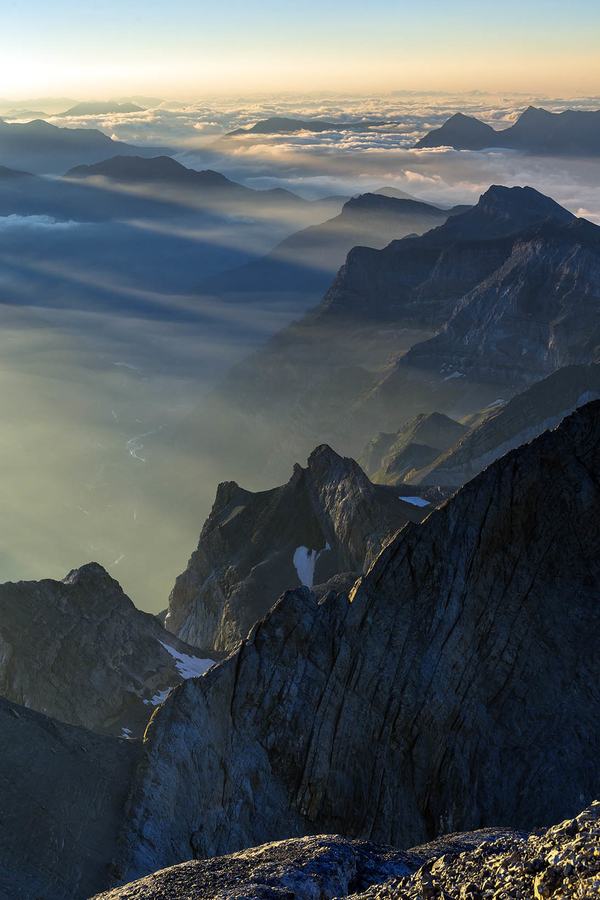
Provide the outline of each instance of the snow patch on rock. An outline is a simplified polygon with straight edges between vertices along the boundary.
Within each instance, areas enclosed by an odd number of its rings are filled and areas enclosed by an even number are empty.
[[[407,496],[400,496],[399,500],[400,499],[403,501],[411,504],[418,507],[424,507],[430,505],[428,500],[427,501],[422,498],[415,496],[405,497]]]
[[[313,587],[314,579],[314,572],[316,563],[323,551],[312,550],[303,546],[299,546],[296,550],[293,557],[293,563],[302,586]],[[325,550],[331,550],[329,543],[326,543]]]
[[[205,673],[215,662],[213,659],[203,659],[185,654],[181,653],[165,643],[159,640],[159,642],[175,660],[178,673],[185,679],[197,677]]]

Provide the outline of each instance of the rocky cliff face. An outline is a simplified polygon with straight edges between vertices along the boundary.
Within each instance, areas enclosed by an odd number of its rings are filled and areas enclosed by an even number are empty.
[[[324,583],[336,575],[350,572],[358,574],[368,567],[395,532],[409,521],[421,521],[432,508],[431,502],[424,499],[422,507],[403,500],[397,490],[373,485],[355,461],[341,457],[324,444],[312,453],[305,469],[297,465],[289,482],[284,486],[256,494],[243,490],[234,481],[221,484],[211,513],[202,531],[198,547],[172,591],[166,627],[191,644],[231,650],[266,613],[286,589],[304,584],[310,587]]]
[[[0,695],[64,722],[114,734],[141,735],[152,712],[172,687],[191,675],[198,675],[215,662],[166,631],[154,617],[139,610],[101,566],[92,563],[70,573],[62,582],[51,581],[8,583],[0,586]]]
[[[118,861],[118,874],[125,881],[194,856],[201,858],[288,836],[328,832],[403,847],[444,832],[504,821],[523,829],[571,815],[597,795],[600,723],[598,590],[600,583],[600,400],[579,409],[556,429],[495,462],[420,524],[408,524],[385,549],[350,596],[330,594],[318,603],[306,587],[286,594],[253,630],[247,642],[204,677],[178,686],[155,714],[146,733],[144,758],[138,766]]]
[[[0,900],[81,900],[106,887],[109,880],[109,863],[114,854],[133,768],[138,758],[139,743],[91,733],[82,728],[65,725],[0,697]]]
[[[281,841],[213,860],[187,862],[99,896],[98,900],[173,900],[177,897],[211,900],[216,896],[223,900],[278,900],[284,895],[300,900],[330,900],[349,896],[354,900],[417,900],[441,896],[454,898],[496,896],[534,900],[552,896],[566,900],[577,897],[591,899],[600,891],[600,802],[595,802],[575,818],[530,835],[504,828],[492,828],[470,833],[452,835],[404,852],[368,843],[327,836]]]
[[[578,220],[564,227],[552,221],[529,233],[522,234],[505,263],[487,279],[464,296],[447,322],[435,337],[412,348],[399,365],[423,367],[428,370],[441,368],[457,372],[463,377],[472,377],[519,385],[531,382],[532,378],[549,373],[564,365],[593,362],[599,354],[600,338],[592,348],[588,341],[598,327],[598,311],[600,307],[600,228],[584,220]]]

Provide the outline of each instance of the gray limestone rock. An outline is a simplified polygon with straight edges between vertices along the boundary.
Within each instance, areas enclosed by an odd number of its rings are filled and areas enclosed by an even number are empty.
[[[347,840],[334,834],[278,841],[223,857],[191,861],[157,872],[138,881],[99,895],[94,900],[197,900],[328,900],[335,897],[345,897],[351,892],[368,890],[392,879],[408,878],[431,860],[442,855],[468,853],[500,839],[523,840],[524,836],[508,829],[488,829],[483,831],[445,836],[443,840],[407,851],[401,851],[369,842]]]

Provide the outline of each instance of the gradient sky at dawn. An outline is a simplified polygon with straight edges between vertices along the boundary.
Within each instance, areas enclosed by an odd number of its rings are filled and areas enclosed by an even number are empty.
[[[62,92],[79,99],[131,92],[157,92],[161,97],[182,99],[208,94],[288,90],[387,91],[397,89],[523,91],[553,94],[593,94],[600,90],[600,3],[596,0],[509,0],[486,4],[478,0],[377,0],[367,3],[350,0],[254,0],[228,0],[223,3],[185,0],[58,0],[6,0],[2,5],[2,33],[0,37],[0,96],[18,99]]]

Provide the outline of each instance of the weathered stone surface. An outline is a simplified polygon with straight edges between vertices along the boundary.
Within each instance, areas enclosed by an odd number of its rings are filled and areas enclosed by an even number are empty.
[[[114,853],[132,771],[140,749],[140,743],[96,734],[64,724],[0,698],[0,900],[82,900],[105,887],[109,878],[109,864]]]
[[[352,900],[421,900],[427,898],[448,897],[475,900],[491,897],[503,900],[540,900],[553,897],[557,900],[592,900],[600,894],[600,802],[596,801],[577,816],[547,830],[529,836],[505,835],[491,842],[484,842],[474,850],[458,853],[447,852],[439,859],[431,859],[414,874],[392,878],[383,884],[373,885],[365,891],[351,895]]]
[[[596,802],[577,816],[551,828],[531,834],[496,827],[470,833],[452,834],[405,852],[366,842],[346,840],[338,836],[321,836],[280,841],[216,859],[186,862],[98,896],[96,900],[212,900],[328,900],[348,897],[352,900],[426,900],[449,897],[462,900],[495,897],[499,900],[535,900],[554,896],[558,900],[592,900],[600,891],[600,802]]]
[[[500,839],[515,839],[523,836],[508,829],[489,829],[478,832],[450,835],[438,842],[408,851],[401,851],[368,842],[347,840],[334,834],[278,841],[228,856],[199,861],[191,861],[155,873],[143,879],[100,895],[94,900],[177,900],[268,900],[328,900],[335,897],[345,897],[350,892],[367,889],[390,879],[409,876],[430,860],[441,855],[469,852],[488,842]]]
[[[166,627],[191,644],[213,647],[221,651],[232,649],[266,613],[286,589],[302,585],[322,584],[342,572],[360,572],[371,564],[386,542],[408,521],[421,521],[433,506],[420,508],[403,501],[398,490],[372,484],[355,461],[342,458],[324,444],[312,453],[304,470],[297,464],[289,482],[284,486],[256,494],[243,490],[234,481],[220,484],[211,514],[203,528],[198,547],[172,591]]]
[[[141,736],[152,711],[173,686],[191,674],[199,674],[211,665],[214,659],[187,645],[165,630],[155,617],[137,609],[115,580],[98,564],[92,563],[72,572],[62,581],[19,582],[0,585],[0,695],[65,722],[108,733]]]
[[[557,428],[494,463],[420,524],[408,524],[383,551],[351,596],[330,594],[319,603],[305,587],[286,594],[253,630],[247,642],[204,677],[177,687],[151,720],[144,743],[145,755],[137,770],[116,870],[124,881],[189,858],[221,854],[281,837],[333,832],[401,847],[448,831],[506,822],[523,829],[571,815],[598,795],[600,744],[599,597],[600,578],[600,400],[578,409]]]

